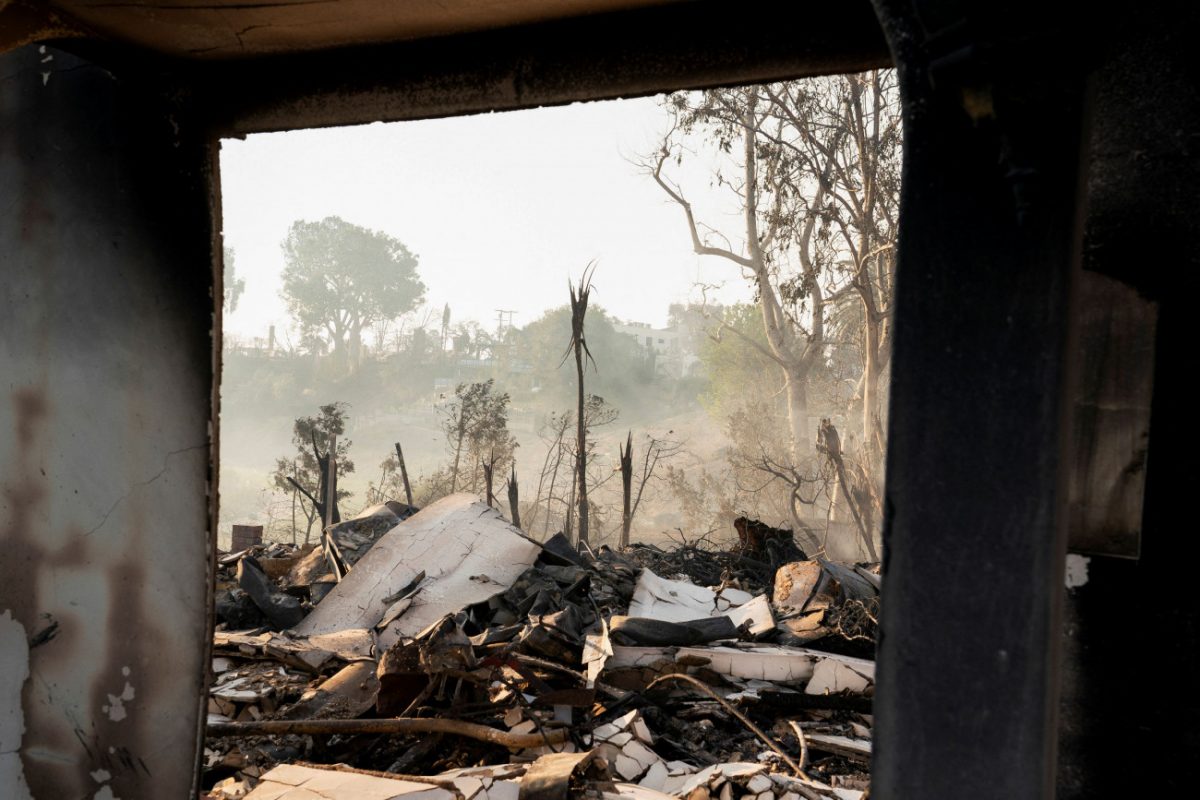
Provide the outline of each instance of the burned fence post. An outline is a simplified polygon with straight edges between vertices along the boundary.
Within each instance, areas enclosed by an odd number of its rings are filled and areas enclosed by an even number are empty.
[[[414,506],[411,486],[407,471],[406,464],[400,443],[396,441],[395,448],[398,460],[401,477],[406,498],[406,502],[410,507]]]

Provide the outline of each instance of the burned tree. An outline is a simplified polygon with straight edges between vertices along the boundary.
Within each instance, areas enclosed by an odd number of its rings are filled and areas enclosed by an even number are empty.
[[[521,528],[521,520],[519,508],[519,489],[516,472],[514,463],[511,468],[511,475],[507,483],[507,496],[509,504],[511,520],[512,524],[517,528]]]
[[[577,291],[573,283],[569,282],[572,328],[571,339],[563,361],[573,352],[576,366],[577,386],[577,403],[576,488],[575,493],[578,505],[578,542],[587,543],[589,534],[589,508],[587,494],[587,460],[588,450],[585,411],[584,367],[585,358],[595,367],[595,363],[587,346],[584,330],[585,319],[591,288],[591,278],[594,267],[594,261],[584,271]]]
[[[271,477],[273,487],[286,492],[297,492],[309,502],[301,504],[306,520],[305,545],[309,540],[313,523],[324,519],[329,491],[326,479],[329,465],[330,443],[345,432],[347,403],[336,402],[320,407],[319,415],[296,418],[293,427],[293,443],[296,447],[296,453],[292,458],[281,457],[276,460],[276,468]],[[337,478],[354,472],[355,467],[348,455],[351,442],[347,439],[338,439],[336,447],[336,472],[334,476],[334,501],[332,511],[333,521],[341,521],[337,506],[340,501],[351,496],[351,492],[336,487]]]
[[[636,476],[634,467],[632,431],[627,436],[625,445],[619,448],[620,469],[622,480],[623,510],[620,543],[621,548],[628,547],[632,523],[648,486],[654,478],[660,466],[671,460],[682,452],[682,443],[665,437],[661,438],[647,435],[640,463],[640,470]],[[634,492],[635,477],[637,486]],[[674,433],[670,431],[668,436]]]
[[[821,357],[824,343],[825,299],[819,277],[826,252],[818,226],[822,218],[812,211],[826,204],[826,191],[819,180],[811,190],[805,192],[793,159],[760,134],[760,130],[778,126],[758,88],[751,88],[714,90],[697,95],[675,94],[666,101],[674,121],[657,154],[646,162],[646,169],[661,189],[682,209],[694,252],[700,255],[719,257],[736,265],[755,288],[767,346],[747,337],[742,337],[778,367],[784,377],[790,437],[795,459],[807,453],[811,442],[808,425],[808,375]],[[682,160],[683,140],[692,134],[714,141],[720,151],[731,156],[733,175],[717,174],[717,183],[734,188],[742,214],[739,247],[722,234],[710,231],[698,220],[684,189],[667,175],[668,163]],[[798,275],[788,277],[792,254],[798,259]],[[727,328],[734,336],[742,333],[735,328]]]
[[[573,493],[576,481],[576,459],[577,441],[567,434],[577,427],[577,417],[574,410],[551,412],[538,433],[547,447],[537,487],[526,522],[532,531],[536,520],[541,519],[543,535],[547,535],[555,521],[554,508],[563,508],[561,520],[564,531],[572,527],[576,505],[572,494],[564,496],[559,489],[565,470],[569,470],[567,493]],[[595,444],[590,437],[596,428],[610,424],[618,418],[619,412],[603,398],[589,393],[585,401],[584,424],[587,432],[589,456]],[[589,492],[604,482],[604,476],[596,474],[593,468],[593,460],[589,458]],[[545,518],[540,518],[544,508]]]
[[[510,398],[508,394],[494,391],[494,380],[457,385],[453,397],[443,410],[442,428],[445,434],[450,458],[450,494],[462,487],[473,491],[478,487],[483,467],[488,459],[494,459],[494,463],[503,465],[511,461],[516,442],[507,427]],[[468,460],[470,475],[463,481],[463,456]]]
[[[765,342],[748,336],[739,328],[718,323],[718,332],[740,337],[778,367],[784,380],[794,462],[811,453],[813,439],[808,426],[809,385],[814,371],[823,365],[829,344],[849,344],[859,351],[862,367],[856,394],[862,405],[864,439],[878,454],[882,437],[881,385],[890,355],[890,319],[900,155],[899,101],[892,71],[873,72],[750,87],[673,94],[664,102],[674,121],[658,152],[643,163],[649,175],[682,210],[695,253],[721,258],[737,266],[755,288]],[[731,190],[742,213],[738,229],[726,235],[702,224],[682,186],[669,176],[670,164],[680,162],[696,141],[712,146],[718,158],[715,184]]]
[[[628,546],[632,521],[632,506],[631,502],[633,470],[632,465],[632,432],[629,431],[626,442],[623,448],[619,446],[619,459],[622,482],[622,496],[623,500],[622,513],[622,526],[619,544],[622,549]]]

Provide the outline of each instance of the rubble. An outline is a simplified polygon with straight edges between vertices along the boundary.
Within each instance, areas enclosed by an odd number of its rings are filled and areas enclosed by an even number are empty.
[[[276,630],[280,630],[292,627],[305,618],[305,613],[299,600],[276,590],[265,572],[253,557],[247,556],[239,560],[237,566],[237,581],[239,587]]]
[[[442,616],[504,591],[537,558],[540,546],[503,520],[499,513],[464,493],[442,499],[383,534],[345,577],[297,628],[299,634],[328,633],[349,629],[372,629],[391,612],[395,603],[408,603],[407,609],[380,633],[386,647],[403,636],[413,636]],[[384,603],[400,590],[413,583],[420,571],[427,575],[415,597]]]
[[[868,785],[875,666],[870,659],[879,591],[878,567],[804,559],[771,564],[781,554],[798,554],[785,531],[748,526],[753,535],[729,552],[644,546],[579,552],[560,534],[538,544],[471,495],[454,495],[417,512],[401,503],[376,506],[326,531],[347,572],[338,583],[323,549],[263,544],[219,559],[218,626],[215,630],[204,782],[210,798],[470,800],[603,800],[798,800],[802,798],[862,798]]]

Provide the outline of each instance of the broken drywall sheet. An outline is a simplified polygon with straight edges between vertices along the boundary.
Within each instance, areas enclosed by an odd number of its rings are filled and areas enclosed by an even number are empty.
[[[847,691],[856,694],[863,694],[874,682],[874,663],[855,659],[836,659],[825,657],[817,661],[814,667],[813,675],[805,689],[805,694],[816,695],[835,694]]]
[[[317,768],[284,763],[265,773],[257,787],[246,796],[246,800],[398,800],[456,800],[456,793],[429,783],[423,783],[380,777],[356,772]]]
[[[372,629],[379,623],[392,604],[384,601],[425,573],[411,605],[380,633],[380,645],[385,648],[404,636],[414,636],[446,614],[483,601],[511,586],[536,558],[541,548],[502,518],[500,514],[471,495],[459,493],[440,500],[399,524],[379,539],[348,574],[295,630],[300,635],[327,634],[349,629]]]
[[[781,682],[804,681],[812,677],[815,658],[809,657],[804,649],[775,646],[759,646],[739,648],[721,646],[701,647],[638,647],[613,645],[613,655],[608,662],[608,668],[635,667],[647,667],[664,660],[673,661],[687,660],[691,663],[702,664],[717,673],[739,678]]]
[[[6,610],[0,616],[0,797],[16,800],[33,800],[24,776],[20,753],[21,742],[25,728],[22,704],[22,688],[29,675],[29,652],[25,627],[13,618],[10,611]]]
[[[770,645],[686,647],[639,647],[614,645],[607,666],[611,668],[634,667],[647,667],[664,660],[700,664],[717,673],[741,679],[780,682],[813,681],[817,666],[828,661],[831,666],[822,668],[830,671],[833,680],[841,680],[843,688],[852,689],[862,681],[869,685],[874,682],[874,663],[867,660],[821,652],[810,649]],[[828,684],[823,677],[821,694]]]
[[[750,633],[760,633],[775,627],[766,596],[757,597],[745,591],[729,588],[718,590],[696,585],[686,581],[664,579],[647,568],[641,571],[627,616],[681,623],[712,616],[729,616],[737,627],[748,622]]]
[[[518,800],[522,778],[532,767],[514,764],[464,768],[430,776],[427,782],[419,782],[341,769],[288,764],[278,766],[263,775],[258,785],[244,800],[399,800]],[[580,761],[589,754],[584,753],[573,757]]]
[[[601,631],[597,634],[587,634],[584,643],[582,659],[587,668],[587,688],[594,688],[598,678],[613,654],[613,647],[609,634],[608,623],[601,617],[600,624]]]

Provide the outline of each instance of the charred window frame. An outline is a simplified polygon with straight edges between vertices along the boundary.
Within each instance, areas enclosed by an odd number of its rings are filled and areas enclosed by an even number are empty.
[[[1200,118],[1194,93],[1177,80],[1129,94],[1121,76],[1151,71],[1186,76],[1194,63],[1175,19],[1190,19],[1173,4],[1102,31],[1080,30],[1081,14],[1051,17],[1034,3],[966,14],[959,3],[877,1],[878,18],[868,3],[770,4],[742,14],[721,3],[697,2],[442,39],[218,62],[176,61],[84,39],[58,43],[82,61],[58,73],[28,47],[11,74],[50,70],[55,93],[5,96],[5,108],[46,116],[40,129],[17,118],[6,135],[27,174],[13,185],[34,212],[74,207],[51,199],[55,190],[88,187],[85,172],[55,184],[61,162],[75,167],[120,151],[113,170],[128,196],[113,210],[94,197],[92,226],[141,231],[135,244],[169,276],[159,283],[148,266],[133,277],[176,312],[208,293],[221,297],[216,150],[218,138],[266,131],[455,115],[863,70],[890,64],[889,42],[901,72],[907,135],[894,368],[893,384],[885,537],[887,538],[873,797],[1048,797],[1054,794],[1063,561],[1067,545],[1065,501],[1072,306],[1084,232],[1083,166],[1089,133],[1106,182],[1088,213],[1089,269],[1120,277],[1162,303],[1154,383],[1155,425],[1185,431],[1183,348],[1196,278],[1195,234],[1197,169],[1179,141],[1129,134],[1146,118],[1167,129],[1194,130]],[[1070,608],[1086,635],[1074,642],[1076,667],[1120,654],[1094,634],[1096,620],[1141,623],[1151,594],[1185,630],[1162,656],[1173,665],[1191,666],[1196,650],[1195,601],[1182,581],[1156,582],[1150,572],[1195,555],[1195,540],[1168,553],[1164,531],[1147,539],[1140,568],[1097,564],[1097,584],[1117,599],[1091,598]],[[1094,745],[1113,724],[1136,731],[1139,755],[1186,754],[1197,745],[1195,732],[1155,743],[1175,700],[1149,697],[1135,709],[1064,721]],[[117,690],[138,617],[110,617],[104,657],[62,671],[72,691],[98,699]],[[1192,467],[1149,472],[1145,525],[1164,527],[1196,486],[1195,463],[1182,438],[1159,441],[1162,464],[1185,455]],[[163,357],[161,367],[187,376],[191,405],[145,412],[165,419],[198,410],[194,387],[220,373],[200,345],[209,332],[208,315],[189,313],[183,352]],[[26,393],[13,397],[18,443],[28,452],[57,425],[55,400]],[[218,397],[213,386],[208,475],[194,468],[174,496],[195,496],[208,478],[210,548],[215,520]],[[27,236],[5,227],[4,244],[53,261],[54,217],[34,216]],[[111,726],[85,734],[59,773],[90,787],[86,760],[107,747]],[[1080,792],[1119,756],[1115,736],[1072,764],[1092,771],[1073,783],[1059,775],[1060,790]],[[1159,259],[1190,278],[1159,265],[1131,275],[1140,244],[1120,223],[1122,213],[1159,237]],[[1080,706],[1118,684],[1115,671],[1102,666],[1068,679]],[[15,565],[62,558],[14,526],[6,540]],[[33,620],[36,585],[12,565],[5,572],[12,607]],[[197,677],[174,688],[166,678],[148,686],[151,696],[193,695],[197,762],[203,715]],[[131,496],[166,474],[161,452],[136,454]],[[17,460],[5,469],[53,500],[67,491],[36,475],[36,461]],[[159,731],[145,720],[133,738],[150,747]],[[48,768],[29,780],[43,791],[60,779]],[[68,532],[67,541],[85,547],[99,528]],[[81,146],[44,154],[38,148],[46,138]],[[922,482],[933,480],[942,506],[921,498]],[[91,400],[102,404],[111,388],[100,373]],[[1110,155],[1138,150],[1151,158],[1124,162]],[[1089,100],[1084,89],[1088,71],[1101,75]],[[1125,126],[1097,125],[1092,107]],[[965,459],[983,452],[988,463],[964,470]],[[120,78],[116,91],[99,79],[100,70]],[[1197,709],[1194,692],[1177,714]],[[188,458],[163,442],[169,458]],[[26,716],[27,737],[41,734]],[[979,480],[981,469],[1004,481]]]

